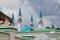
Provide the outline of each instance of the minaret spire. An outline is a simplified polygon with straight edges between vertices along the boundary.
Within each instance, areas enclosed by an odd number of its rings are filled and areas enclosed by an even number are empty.
[[[12,13],[12,20],[14,20],[14,13]]]
[[[43,21],[42,20],[42,10],[40,10],[39,19],[39,28],[42,28]]]
[[[14,25],[14,13],[12,13],[12,22],[13,20],[12,25],[13,27]]]
[[[34,24],[33,26],[33,16],[32,13],[30,18],[31,22],[30,26],[33,28]]]
[[[22,16],[21,13],[21,8],[19,8],[19,15],[17,16]]]
[[[22,20],[21,16],[22,18],[21,12],[21,8],[19,8],[19,13],[18,18],[19,16],[18,21],[18,31],[22,30],[21,29],[21,24]]]
[[[39,18],[42,18],[42,10],[40,10]]]

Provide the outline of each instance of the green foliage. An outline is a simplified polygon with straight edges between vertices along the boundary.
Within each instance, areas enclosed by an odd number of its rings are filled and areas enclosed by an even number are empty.
[[[60,28],[57,28],[57,30],[60,30]]]
[[[31,29],[31,31],[34,31],[34,29]]]
[[[47,27],[45,28],[49,28],[51,27]]]

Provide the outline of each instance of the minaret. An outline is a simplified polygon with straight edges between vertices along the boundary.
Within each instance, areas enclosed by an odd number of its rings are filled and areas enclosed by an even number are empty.
[[[34,25],[33,24],[33,17],[32,13],[30,19],[31,20],[31,24],[30,25],[32,29]]]
[[[39,21],[39,28],[42,28],[43,23],[42,18],[42,11],[40,9]]]
[[[12,13],[12,21],[13,21],[11,25],[14,26],[14,13]]]
[[[54,28],[53,19],[52,20],[52,28]]]
[[[21,12],[21,8],[19,8],[19,12],[18,19],[18,31],[22,30],[21,29],[21,23],[22,21],[21,16],[22,18]]]

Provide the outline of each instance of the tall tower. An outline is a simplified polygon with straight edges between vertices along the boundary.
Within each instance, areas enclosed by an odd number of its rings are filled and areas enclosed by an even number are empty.
[[[22,30],[21,29],[21,25],[22,20],[21,16],[22,18],[21,12],[21,8],[19,8],[19,12],[18,19],[18,31]]]
[[[12,13],[12,21],[13,21],[11,25],[14,26],[14,13]]]
[[[43,23],[42,18],[42,10],[40,10],[39,21],[39,28],[42,28]]]
[[[53,19],[52,20],[52,28],[54,28]]]
[[[31,28],[33,28],[34,24],[33,26],[33,17],[32,13],[30,18],[31,22],[30,24]]]

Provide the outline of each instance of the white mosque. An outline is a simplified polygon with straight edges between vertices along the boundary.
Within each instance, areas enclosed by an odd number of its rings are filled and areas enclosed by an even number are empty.
[[[54,27],[53,23],[51,28],[49,27],[43,28],[43,23],[42,19],[43,19],[42,15],[42,11],[40,11],[39,20],[39,28],[34,28],[33,20],[34,22],[33,17],[32,13],[31,15],[31,19],[30,17],[31,20],[30,23],[31,21],[30,26],[24,25],[26,26],[22,27],[21,24],[23,20],[22,21],[22,16],[23,16],[21,12],[21,8],[19,9],[18,18],[18,22],[17,20],[18,24],[17,28],[16,28],[13,26],[17,24],[14,23],[15,18],[14,20],[14,13],[12,13],[12,18],[11,18],[3,13],[3,12],[0,11],[0,40],[60,40],[60,28],[54,28]]]

